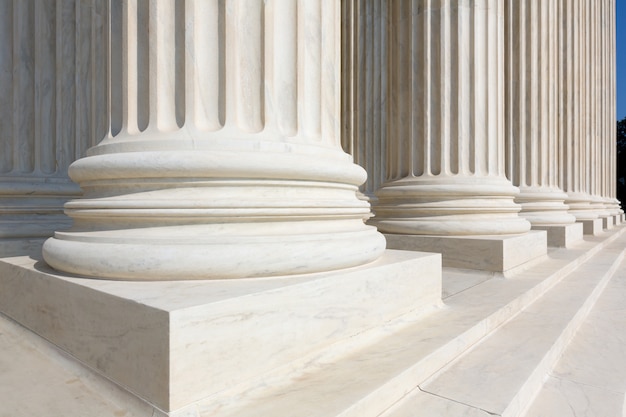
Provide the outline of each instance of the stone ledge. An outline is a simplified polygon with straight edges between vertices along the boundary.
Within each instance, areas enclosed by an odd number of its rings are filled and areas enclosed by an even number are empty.
[[[414,235],[385,234],[388,248],[394,249],[424,251],[441,253],[444,267],[464,268],[500,272],[504,272],[521,265],[536,258],[547,254],[547,233],[543,231],[531,231],[520,235],[498,236],[470,236],[458,237]]]
[[[584,220],[577,220],[577,223],[583,223],[583,231],[584,235],[591,235],[595,236],[602,232],[603,228],[603,220],[600,218],[596,219]]]
[[[216,281],[149,282],[124,282],[60,276],[40,261],[24,256],[0,260],[0,311],[50,341],[82,362],[146,401],[163,410],[172,411],[234,386],[248,383],[263,374],[403,315],[439,306],[441,298],[441,255],[388,250],[380,259],[367,265],[335,272],[296,276]]]
[[[531,230],[545,230],[547,233],[547,243],[549,247],[562,247],[569,248],[574,244],[581,241],[583,238],[583,225],[579,223],[575,223],[566,225],[533,226]]]

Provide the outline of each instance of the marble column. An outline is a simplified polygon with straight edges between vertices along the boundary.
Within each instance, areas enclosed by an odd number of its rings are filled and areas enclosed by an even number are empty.
[[[590,150],[588,162],[586,166],[589,175],[588,192],[591,196],[591,204],[596,214],[602,218],[608,218],[610,214],[606,207],[602,193],[602,177],[606,174],[607,161],[603,153],[604,145],[604,139],[602,133],[602,103],[606,99],[601,88],[601,69],[602,55],[607,52],[601,49],[600,35],[602,28],[601,12],[602,8],[602,1],[587,1],[588,12],[587,55],[587,67],[589,71],[588,94],[589,100],[588,113],[587,117],[589,118],[588,137],[590,141]],[[605,220],[605,228],[613,225]]]
[[[340,147],[340,3],[314,0],[297,3],[289,0],[234,0],[220,1],[128,0],[111,4],[111,96],[112,120],[111,135],[70,167],[70,177],[84,189],[84,198],[66,203],[65,212],[74,219],[74,226],[68,232],[58,232],[43,245],[44,260],[57,270],[89,276],[134,280],[203,279],[271,276],[333,270],[368,263],[381,255],[385,247],[384,237],[364,222],[370,215],[369,203],[357,199],[356,192],[367,176]]]
[[[67,177],[67,169],[71,162],[83,155],[87,148],[106,135],[107,127],[106,62],[105,40],[108,2],[101,0],[86,2],[74,0],[59,1],[51,0],[0,0],[0,110],[0,238],[15,238],[26,239],[52,236],[53,231],[71,226],[71,220],[62,213],[63,202],[80,195],[80,189]]]
[[[378,201],[374,206],[376,217],[372,222],[384,233],[457,236],[470,235],[502,235],[525,233],[531,228],[529,222],[518,215],[521,207],[513,201],[519,191],[505,176],[504,152],[503,3],[496,0],[454,1],[445,2],[425,0],[412,1],[397,0],[388,2],[390,13],[388,145],[386,183],[377,191]]]
[[[603,100],[605,107],[605,126],[603,134],[607,149],[606,154],[606,160],[610,163],[606,172],[604,199],[606,206],[610,213],[619,221],[623,212],[620,206],[620,202],[616,198],[616,135],[615,125],[616,117],[616,64],[615,60],[616,56],[615,43],[615,0],[605,0],[603,3],[603,51],[606,51],[603,55],[605,68],[603,72],[606,91]]]
[[[588,12],[588,5],[585,0],[578,0],[570,1],[564,0],[561,5],[563,11],[560,24],[562,37],[560,37],[561,49],[567,55],[567,59],[561,59],[561,76],[565,78],[567,84],[561,104],[561,109],[567,111],[567,125],[565,130],[561,131],[563,137],[563,168],[562,189],[568,194],[565,202],[570,208],[569,212],[585,225],[585,234],[592,234],[597,233],[598,215],[591,204],[592,198],[588,191],[588,169],[590,149],[590,142],[588,136],[588,106],[587,47],[586,36],[588,28],[587,16]]]
[[[342,142],[344,150],[352,155],[355,162],[367,170],[368,178],[361,188],[363,194],[370,202],[376,199],[375,192],[385,179],[386,134],[386,98],[387,94],[386,57],[386,0],[342,0]]]
[[[506,107],[505,118],[507,145],[506,159],[508,176],[514,185],[520,187],[520,193],[516,200],[522,207],[521,215],[531,222],[534,227],[575,224],[575,217],[567,213],[568,207],[563,203],[568,196],[559,188],[558,175],[559,142],[557,134],[559,117],[558,98],[559,78],[557,62],[557,24],[559,20],[557,2],[537,2],[533,0],[508,0],[505,4],[506,13],[505,36],[505,75]]]

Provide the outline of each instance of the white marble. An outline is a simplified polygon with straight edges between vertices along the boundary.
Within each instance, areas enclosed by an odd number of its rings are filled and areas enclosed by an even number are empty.
[[[55,230],[71,227],[71,220],[63,214],[63,205],[68,199],[80,196],[80,188],[70,180],[67,173],[69,164],[84,155],[85,149],[100,140],[106,135],[107,106],[105,69],[107,59],[103,41],[108,14],[108,3],[103,0],[95,0],[88,3],[72,0],[62,2],[5,0],[0,5],[0,133],[0,238],[31,238],[51,236]]]
[[[441,259],[439,254],[387,251],[381,259],[366,266],[336,272],[267,279],[219,280],[167,282],[123,282],[57,276],[42,263],[26,257],[8,258],[0,262],[0,311],[56,344],[102,374],[163,410],[174,411],[234,386],[252,384],[266,373],[305,359],[310,355],[406,314],[419,315],[438,308],[441,301]]]
[[[156,410],[58,350],[52,345],[0,314],[0,415],[14,417],[27,417],[40,416],[59,417],[78,416],[101,417],[153,417]]]
[[[610,229],[614,227],[615,225],[613,216],[609,216],[611,215],[603,217],[602,216],[603,225],[603,229]]]
[[[389,406],[431,375],[513,317],[582,264],[606,266],[610,256],[599,260],[597,256],[616,252],[610,246],[624,247],[624,230],[621,226],[600,237],[587,239],[575,248],[551,250],[548,259],[504,279],[489,272],[479,285],[470,286],[447,298],[444,308],[436,309],[432,314],[400,316],[338,344],[329,345],[327,350],[297,365],[285,365],[249,386],[233,386],[214,397],[207,397],[193,404],[170,413],[144,414],[151,417],[168,415],[172,417],[245,416],[271,415],[276,417],[294,415],[294,409],[311,417],[343,416],[348,417],[373,417],[382,414]],[[114,300],[131,291],[136,302],[149,308],[171,311],[194,311],[208,302],[220,303],[235,295],[241,300],[256,292],[270,294],[280,290],[280,279],[260,279],[199,282],[121,282],[84,279],[56,278],[65,282],[75,281],[95,292],[108,293]],[[4,261],[19,268],[31,269],[33,261],[25,256]],[[12,298],[31,299],[37,293],[14,290],[13,294],[29,294]],[[412,408],[415,416],[445,415],[428,413],[422,408]],[[464,408],[455,403],[447,406],[455,412],[477,410]],[[177,293],[163,290],[173,285],[186,289]],[[133,322],[135,317],[126,315],[117,325]],[[69,309],[76,309],[76,304],[59,299]],[[98,389],[99,395],[108,400],[108,390]],[[14,281],[24,289],[30,280]],[[376,315],[371,302],[364,311]],[[20,306],[20,302],[8,303],[3,300],[0,305]],[[288,281],[293,286],[310,278]],[[213,291],[218,284],[229,291]],[[97,340],[106,344],[107,337],[100,336]],[[87,298],[87,306],[95,305],[91,298]],[[34,309],[22,306],[31,315]],[[342,288],[336,285],[329,293]],[[236,356],[226,358],[236,362]],[[51,301],[57,299],[53,291]],[[45,297],[45,292],[34,297]],[[86,314],[81,311],[78,320]],[[212,340],[205,338],[206,345]],[[1,287],[8,288],[5,281]]]
[[[558,43],[557,24],[559,17],[556,1],[542,2],[507,0],[505,4],[505,97],[506,103],[505,120],[507,177],[521,190],[515,201],[523,207],[520,215],[526,218],[533,226],[563,224],[574,224],[575,216],[567,213],[568,207],[563,203],[567,196],[558,186],[558,166],[559,150],[557,133],[558,127],[558,68],[556,64]]]
[[[513,202],[518,191],[505,176],[503,127],[504,123],[503,81],[502,72],[504,55],[503,40],[503,3],[497,0],[452,2],[407,1],[397,0],[388,2],[390,28],[389,39],[387,160],[386,181],[376,193],[378,200],[374,205],[376,216],[370,222],[386,233],[425,235],[501,235],[523,233],[531,229],[528,221],[518,215],[521,207]]]
[[[623,246],[624,241],[623,237],[606,248],[595,257],[594,261],[581,266],[558,283],[533,303],[500,327],[475,347],[437,373],[429,380],[419,385],[422,391],[497,415],[506,416],[518,415],[541,388],[546,373],[550,371],[614,274],[618,271],[625,252]],[[426,415],[446,416],[444,409],[434,408],[421,411]]]
[[[616,275],[611,281],[557,363],[536,399],[524,417],[538,417],[551,415],[568,416],[621,416],[625,413],[624,402],[626,391],[626,339],[621,331],[626,324],[626,311],[623,301],[626,290],[626,275],[623,263]]]
[[[549,247],[571,247],[580,242],[583,238],[584,227],[582,223],[576,223],[565,225],[557,225],[533,226],[532,230],[545,230],[547,233],[547,241]]]
[[[584,235],[591,235],[595,236],[601,233],[603,229],[603,221],[600,217],[595,219],[588,219],[578,220],[576,221],[583,224],[583,231]]]
[[[443,266],[447,267],[475,269],[480,270],[503,272],[510,270],[545,255],[547,251],[547,235],[545,231],[533,231],[520,235],[498,236],[426,236],[403,234],[385,234],[387,246],[391,249],[431,251],[441,253],[443,258]]]
[[[617,392],[602,390],[595,387],[553,377],[549,377],[540,393],[530,408],[523,417],[550,417],[554,416],[565,417],[586,417],[609,416],[622,417],[623,413],[624,394]]]
[[[387,5],[385,0],[373,0],[365,2],[358,0],[342,1],[342,143],[344,150],[352,155],[356,163],[365,168],[368,174],[368,180],[361,186],[361,190],[370,202],[376,199],[375,192],[385,180],[385,175],[387,120],[387,28],[386,9]]]
[[[57,233],[43,247],[45,262],[60,271],[94,277],[130,280],[174,280],[261,277],[333,270],[365,264],[378,258],[386,248],[383,236],[363,222],[371,215],[368,203],[357,198],[356,192],[367,176],[341,148],[340,56],[339,3],[313,0],[301,4],[263,1],[229,2],[210,1],[182,3],[168,0],[156,2],[115,2],[110,5],[114,19],[110,42],[111,75],[109,85],[112,112],[110,135],[70,167],[70,175],[85,191],[84,198],[66,203],[65,212],[75,221],[72,229]]]

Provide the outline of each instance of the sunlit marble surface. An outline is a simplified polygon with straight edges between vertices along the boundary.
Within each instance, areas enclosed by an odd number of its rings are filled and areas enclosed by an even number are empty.
[[[626,327],[626,263],[622,263],[620,270],[609,284],[557,364],[525,417],[545,417],[549,416],[570,417],[622,417],[626,412],[624,401],[626,393],[626,335],[623,331]]]

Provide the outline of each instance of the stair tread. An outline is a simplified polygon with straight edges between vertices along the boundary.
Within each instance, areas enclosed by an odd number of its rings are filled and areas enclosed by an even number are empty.
[[[622,262],[620,268],[603,293],[551,372],[549,377],[524,417],[539,417],[547,415],[570,416],[617,416],[622,414],[626,389],[626,334],[619,330],[626,328],[626,306],[623,301],[626,297],[626,262]]]
[[[546,272],[557,275],[570,271],[580,264],[580,256],[588,251],[590,246],[581,245],[578,250],[556,251],[551,258],[511,279],[491,279],[446,299],[446,306],[441,310],[413,323],[403,323],[397,327],[382,329],[387,334],[376,342],[339,360],[335,357],[320,357],[308,363],[308,369],[302,373],[294,372],[292,377],[269,385],[273,388],[259,387],[258,391],[249,391],[239,395],[230,396],[227,401],[205,407],[200,406],[201,414],[209,414],[218,409],[223,416],[269,415],[281,416],[298,407],[300,416],[374,416],[383,412],[394,399],[398,399],[505,320],[530,303],[546,289],[539,289],[546,279]],[[595,245],[599,241],[592,241],[589,245]],[[594,258],[603,254],[595,252]],[[490,294],[492,299],[485,301]]]
[[[520,402],[537,390],[547,369],[543,369],[554,362],[547,356],[560,354],[577,326],[571,321],[575,315],[580,314],[579,323],[593,304],[594,290],[596,298],[602,290],[601,280],[605,282],[611,277],[606,274],[615,266],[624,245],[622,238],[595,256],[592,262],[583,265],[552,288],[539,299],[483,340],[437,375],[421,385],[420,390],[409,395],[384,416],[395,417],[404,416],[424,402],[424,396],[432,395],[497,415],[515,415],[523,406]],[[439,402],[430,409],[420,405],[423,415],[443,416],[456,414],[446,414],[446,402]],[[519,397],[521,390],[527,390]]]

